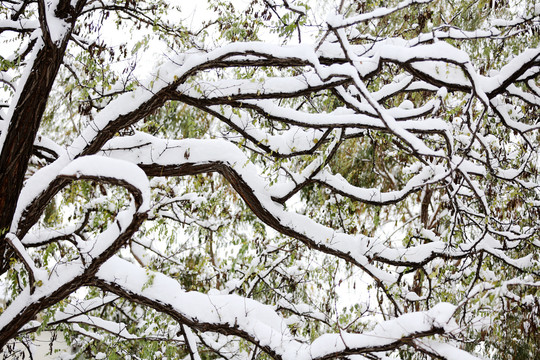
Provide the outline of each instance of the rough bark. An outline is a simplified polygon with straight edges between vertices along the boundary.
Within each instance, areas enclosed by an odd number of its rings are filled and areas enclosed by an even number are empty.
[[[69,0],[61,0],[58,5],[56,16],[70,24],[70,29],[61,42],[53,42],[48,35],[45,23],[44,4],[40,3],[40,22],[42,23],[43,41],[42,47],[38,50],[30,72],[20,92],[20,96],[13,110],[0,156],[0,274],[6,272],[9,266],[9,259],[14,255],[4,240],[4,235],[9,231],[23,183],[37,133],[45,111],[49,95],[63,60],[70,34],[76,20],[76,11],[81,9],[86,1],[78,1],[76,8],[71,7]]]

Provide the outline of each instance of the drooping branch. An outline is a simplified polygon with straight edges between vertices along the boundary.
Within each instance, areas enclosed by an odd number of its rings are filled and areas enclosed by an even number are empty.
[[[26,323],[32,319],[41,311],[60,301],[88,282],[104,263],[126,244],[146,218],[149,205],[149,191],[148,180],[142,171],[128,163],[111,159],[101,159],[102,166],[98,168],[92,166],[94,159],[83,157],[73,161],[59,172],[59,176],[72,181],[79,179],[97,180],[125,187],[133,195],[133,204],[127,209],[119,213],[113,223],[101,234],[92,241],[86,242],[79,250],[81,255],[71,262],[59,263],[51,274],[43,274],[44,270],[37,272],[41,277],[34,279],[42,284],[38,287],[34,287],[34,291],[29,287],[23,290],[12,303],[0,316],[0,348],[4,346]]]
[[[279,360],[299,359],[322,360],[343,356],[390,350],[409,344],[412,340],[450,331],[456,325],[451,318],[456,308],[449,304],[442,303],[428,311],[421,313],[410,313],[389,321],[380,323],[373,331],[363,334],[326,334],[316,339],[310,344],[297,340],[289,331],[282,318],[270,307],[249,299],[233,295],[210,295],[194,292],[185,292],[176,281],[159,273],[148,275],[142,268],[119,258],[111,258],[96,275],[95,285],[132,301],[155,309],[172,317],[181,324],[185,324],[202,332],[216,332],[221,334],[238,336],[256,345],[273,358]]]

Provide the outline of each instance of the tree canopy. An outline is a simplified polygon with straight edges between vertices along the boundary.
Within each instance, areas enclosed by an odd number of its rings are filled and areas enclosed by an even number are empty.
[[[72,350],[55,354],[65,358],[154,359],[312,359],[527,359],[540,356],[540,45],[540,6],[533,1],[510,0],[298,1],[291,0],[211,1],[201,14],[181,2],[162,0],[9,0],[0,2],[0,298],[0,347],[5,360],[31,355],[36,334],[51,330],[51,353],[55,337],[65,337]]]

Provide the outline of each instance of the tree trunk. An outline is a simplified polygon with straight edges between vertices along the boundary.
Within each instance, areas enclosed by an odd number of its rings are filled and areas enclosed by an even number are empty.
[[[29,161],[32,154],[33,146],[47,103],[48,97],[62,62],[71,29],[60,43],[52,42],[44,29],[44,11],[40,2],[40,14],[43,36],[43,42],[39,41],[33,46],[42,46],[38,49],[34,62],[28,65],[32,68],[25,82],[18,86],[23,86],[11,117],[6,120],[9,124],[3,146],[0,155],[0,274],[4,273],[9,268],[9,259],[15,255],[4,239],[5,234],[9,232],[23,184]],[[75,21],[74,12],[69,0],[61,0],[57,8],[56,15],[70,23],[72,29]],[[84,2],[80,1],[77,7],[81,8]]]

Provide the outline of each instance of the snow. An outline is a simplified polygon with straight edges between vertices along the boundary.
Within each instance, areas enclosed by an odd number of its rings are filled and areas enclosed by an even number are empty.
[[[474,356],[469,353],[449,344],[427,339],[422,339],[419,343],[424,346],[431,351],[433,351],[439,355],[443,358],[449,360],[480,360],[479,358]]]
[[[505,81],[512,77],[518,72],[529,67],[532,62],[540,60],[540,49],[526,49],[499,70],[498,74],[495,75],[489,78],[484,78],[482,84],[483,91],[487,93],[492,92],[502,86]]]
[[[59,173],[70,161],[66,157],[61,157],[51,164],[39,170],[27,180],[19,196],[19,199],[12,223],[11,228],[16,229],[21,218],[24,210],[31,204],[33,200],[40,196],[48,187],[53,180],[57,177]]]
[[[44,244],[56,238],[65,237],[69,235],[74,233],[82,224],[82,219],[79,223],[67,226],[63,228],[59,229],[50,229],[48,228],[35,230],[37,231],[27,233],[21,241],[25,245],[29,246],[33,246],[37,245]]]
[[[406,300],[411,301],[418,301],[423,299],[414,292],[408,292],[405,297]]]
[[[0,19],[0,28],[8,28],[20,30],[24,29],[28,29],[30,30],[39,28],[39,21],[35,20],[24,19],[20,19],[16,21],[9,19]]]
[[[422,186],[426,182],[433,178],[433,170],[429,167],[423,167],[420,172],[409,180],[403,189],[382,193],[380,190],[372,188],[359,188],[352,185],[348,182],[340,175],[334,175],[327,171],[324,171],[316,175],[314,178],[321,181],[339,193],[347,194],[349,196],[363,202],[379,204],[383,204],[395,202],[401,199]]]
[[[263,144],[271,149],[274,153],[285,155],[290,155],[296,152],[311,150],[323,136],[325,132],[320,129],[314,129],[292,126],[286,130],[280,131],[276,134],[270,134],[253,125],[251,117],[245,111],[241,110],[236,113],[227,108],[221,109],[212,106],[212,110],[220,112],[225,117],[229,119],[232,124],[243,132],[256,144]]]
[[[189,327],[182,325],[184,331],[186,336],[186,341],[191,349],[189,350],[193,352],[193,360],[201,360],[201,358],[197,350],[197,339]]]
[[[442,41],[427,45],[421,45],[411,48],[397,45],[383,44],[375,48],[377,53],[383,58],[395,60],[402,63],[413,61],[418,61],[423,64],[427,61],[439,61],[447,63],[451,62],[455,64],[464,64],[470,61],[467,53],[461,50],[460,50],[446,42]]]
[[[339,14],[329,14],[327,18],[327,22],[331,28],[335,28],[349,26],[361,22],[363,22],[377,18],[379,18],[397,11],[401,9],[409,6],[413,4],[417,4],[428,3],[433,0],[406,0],[399,3],[394,7],[389,9],[384,7],[380,7],[375,10],[374,11],[353,16],[346,18]]]
[[[228,164],[252,190],[254,194],[265,210],[270,212],[284,227],[292,229],[300,235],[310,239],[315,244],[324,246],[353,256],[364,266],[381,279],[385,281],[393,282],[396,278],[370,264],[365,256],[358,251],[358,245],[363,242],[362,238],[353,237],[337,234],[334,230],[324,227],[305,216],[285,211],[282,206],[272,201],[267,190],[267,185],[262,182],[255,167],[248,161],[243,153],[235,146],[223,140],[201,140],[189,139],[174,141],[161,141],[148,135],[139,134],[132,139],[122,138],[114,139],[104,148],[104,153],[125,160],[132,161],[137,164],[152,164],[180,166],[182,164],[206,164],[213,163]],[[133,140],[141,144],[147,144],[152,151],[147,151],[142,147],[138,147],[141,151],[116,151],[112,149],[121,149],[129,143],[133,145]],[[132,150],[132,146],[127,146]]]
[[[122,94],[110,103],[94,117],[89,126],[82,130],[80,135],[70,145],[67,150],[71,158],[77,157],[98,135],[102,130],[114,120],[135,110],[152,98],[153,93],[145,87],[142,87],[131,93]]]
[[[45,3],[45,15],[46,19],[47,29],[52,41],[58,45],[63,41],[65,36],[69,30],[69,24],[55,16],[55,13],[59,4],[59,0],[50,0]]]
[[[144,172],[138,167],[128,162],[96,155],[80,157],[72,161],[59,172],[59,176],[68,176],[77,178],[95,178],[128,184],[135,188],[142,200],[139,211],[142,212],[149,210],[150,202],[150,188],[148,178]]]
[[[330,334],[322,335],[314,341],[310,348],[310,354],[311,358],[322,358],[347,349],[354,350],[359,350],[363,348],[370,348],[375,349],[384,347],[402,339],[407,338],[419,333],[431,331],[435,328],[444,327],[451,321],[451,316],[455,310],[454,306],[447,303],[441,303],[436,305],[427,312],[417,312],[404,314],[395,319],[382,322],[369,332],[361,334],[354,334],[343,332],[336,334]]]
[[[435,39],[472,39],[485,38],[497,36],[501,34],[501,31],[496,28],[491,28],[487,30],[482,30],[482,29],[471,31],[466,31],[461,29],[448,26],[443,26],[439,28],[427,33],[423,33],[419,34],[417,38],[418,43],[422,43],[434,40]]]
[[[276,77],[262,78],[259,80],[253,78],[248,80],[242,79],[234,79],[210,81],[197,81],[190,83],[183,83],[177,87],[177,91],[182,94],[195,98],[202,97],[206,99],[225,98],[240,94],[247,96],[257,96],[262,98],[277,94],[293,94],[307,89],[320,87],[328,83],[338,82],[342,79],[333,79],[327,82],[323,82],[317,74],[310,72],[294,77]]]
[[[161,140],[146,134],[139,133],[135,135],[112,139],[105,147],[102,154],[138,164],[153,164],[179,167],[183,164],[226,164],[250,187],[262,207],[278,220],[283,227],[293,231],[314,245],[352,257],[361,266],[382,281],[392,283],[397,279],[394,275],[380,269],[370,263],[369,258],[376,257],[392,261],[421,262],[435,254],[446,254],[449,250],[444,242],[439,241],[407,248],[390,248],[374,239],[363,236],[353,236],[339,233],[334,230],[319,224],[304,215],[284,210],[283,206],[273,201],[271,197],[276,189],[267,185],[258,174],[258,170],[234,144],[221,140],[198,140],[194,139],[174,140]],[[443,179],[448,172],[442,168],[425,167],[419,174],[415,175],[404,190],[383,195],[374,190],[355,189],[346,182],[334,176],[316,177],[351,195],[367,201],[393,201],[419,186],[429,179]],[[276,188],[280,193],[284,189],[283,185]]]
[[[303,182],[314,181],[335,193],[362,202],[378,205],[395,203],[430,184],[446,184],[457,172],[467,185],[455,188],[453,194],[473,196],[482,203],[484,210],[462,207],[482,221],[490,216],[490,205],[480,182],[488,173],[486,164],[490,160],[496,176],[534,189],[536,184],[518,179],[534,157],[522,156],[501,144],[494,135],[483,133],[478,125],[462,120],[450,123],[436,115],[454,96],[455,89],[462,89],[481,102],[477,108],[466,109],[473,113],[491,107],[507,127],[522,133],[538,130],[538,125],[528,125],[513,111],[518,107],[493,94],[503,90],[533,104],[540,104],[537,85],[530,79],[531,93],[505,83],[534,75],[538,69],[539,49],[526,49],[491,76],[480,76],[465,51],[438,39],[464,39],[488,37],[502,33],[496,28],[466,32],[450,27],[441,27],[412,39],[394,38],[376,39],[368,45],[350,45],[344,27],[380,18],[408,6],[429,1],[403,1],[393,8],[382,8],[357,16],[329,15],[327,22],[334,31],[320,47],[310,44],[282,46],[259,42],[237,42],[206,52],[193,50],[172,57],[132,92],[118,96],[100,111],[91,113],[89,124],[66,150],[45,137],[38,137],[36,145],[53,151],[59,158],[32,175],[24,185],[8,239],[40,283],[33,294],[26,288],[0,316],[0,329],[30,304],[39,303],[89,269],[88,264],[106,254],[138,216],[150,211],[150,181],[140,166],[166,167],[176,169],[210,165],[234,179],[238,191],[248,191],[252,206],[276,223],[276,228],[323,252],[342,257],[385,285],[394,285],[401,270],[380,263],[405,266],[422,264],[432,274],[441,264],[437,257],[461,256],[472,249],[483,252],[517,268],[527,270],[536,265],[532,253],[517,259],[508,255],[506,247],[514,248],[535,232],[534,228],[497,230],[485,225],[486,233],[452,248],[445,240],[446,234],[422,228],[416,234],[427,242],[402,246],[402,234],[388,238],[345,234],[281,205],[275,198],[286,198]],[[207,294],[184,291],[176,280],[150,272],[118,257],[113,257],[103,264],[97,276],[100,280],[175,312],[190,326],[206,325],[238,330],[261,346],[272,349],[286,360],[331,356],[334,352],[390,346],[404,339],[426,347],[447,358],[473,359],[450,343],[412,339],[422,333],[440,329],[447,334],[461,331],[452,319],[457,307],[443,302],[424,312],[407,313],[380,323],[371,330],[361,334],[341,333],[323,335],[310,344],[293,336],[288,327],[303,320],[297,314],[285,319],[275,311],[278,306],[306,316],[326,321],[325,315],[305,303],[296,304],[282,299],[277,305],[268,305],[232,294],[242,283],[242,279],[230,279],[222,290],[212,289]],[[95,179],[126,187],[135,196],[135,203],[122,209],[105,231],[89,239],[74,234],[74,244],[82,257],[68,263],[59,261],[49,275],[35,265],[25,246],[37,246],[60,236],[73,235],[81,224],[71,224],[60,229],[34,229],[20,240],[14,234],[25,210],[59,177],[75,179]],[[212,139],[165,140],[137,132],[131,136],[112,135],[119,129],[138,121],[139,111],[176,96],[216,103],[206,109],[243,134],[263,150],[286,156],[313,150],[318,157],[275,185],[264,179],[261,168],[231,141]],[[326,156],[347,136],[369,134],[370,130],[383,131],[407,146],[421,160],[404,170],[412,176],[402,187],[385,192],[375,187],[355,187],[324,165]],[[195,76],[214,62],[229,65],[269,59],[289,59],[308,69],[301,76],[231,79]],[[308,113],[301,108],[293,109],[287,99],[297,93],[332,87],[346,105],[329,112]],[[0,146],[4,140],[13,112],[42,41],[39,37],[8,109],[0,123]],[[374,92],[368,86],[372,75],[384,63],[411,66]],[[70,27],[54,15],[58,0],[46,2],[46,22],[51,39],[58,45]],[[68,321],[97,326],[128,339],[134,339],[123,324],[80,314]],[[237,96],[237,105],[259,111],[284,127],[270,133],[253,119],[249,111],[219,105]],[[405,96],[397,108],[383,105],[387,99],[403,91],[428,90],[433,98],[416,105]],[[205,200],[203,195],[188,193],[157,202],[161,205],[185,200],[200,206]],[[34,38],[41,32],[37,22],[0,20],[0,26],[35,29]],[[506,150],[508,159],[523,164],[504,170],[492,154]],[[97,155],[80,156],[89,151],[87,146],[107,136],[112,137]],[[133,241],[131,252],[144,265],[148,261],[145,246]],[[506,286],[512,284],[539,286],[531,280],[515,280],[497,288],[511,299],[517,298]],[[430,141],[431,132],[448,139],[448,153]],[[198,340],[187,326],[183,326],[187,342],[196,350]],[[406,290],[400,295],[408,301],[422,301],[426,297]],[[492,284],[480,283],[471,290],[471,294],[494,290]],[[510,26],[524,21],[523,16],[513,20],[491,22],[498,26]],[[293,278],[303,275],[298,267],[279,271]],[[339,58],[330,65],[321,65],[320,56]],[[494,272],[482,270],[483,281],[495,280]],[[67,319],[68,310],[77,312],[69,308],[56,314],[56,319]],[[88,206],[107,202],[107,196],[92,200]],[[406,72],[411,68],[424,79],[420,81]],[[153,179],[152,185],[158,186],[163,179]],[[453,153],[454,141],[461,152]],[[504,244],[494,236],[509,239]],[[87,331],[87,335],[99,338],[97,334]]]
[[[47,276],[41,278],[42,285],[36,287],[34,293],[31,294],[29,287],[24,288],[23,290],[5,310],[0,316],[0,329],[3,328],[20,313],[24,311],[27,306],[34,303],[38,303],[48,297],[61,287],[64,286],[83,273],[84,269],[83,264],[76,260],[66,263],[58,264],[55,270]]]
[[[236,295],[208,295],[196,292],[186,292],[182,290],[177,282],[159,273],[153,273],[149,276],[147,271],[117,257],[113,257],[102,266],[97,275],[102,281],[115,284],[132,293],[140,294],[147,298],[170,306],[191,321],[204,324],[221,324],[229,326],[235,326],[255,337],[262,346],[269,345],[273,347],[286,346],[287,342],[292,340],[287,326],[271,307],[246,298],[242,298]]]
[[[118,257],[113,257],[104,264],[96,275],[102,281],[119,286],[122,290],[156,303],[156,306],[167,306],[180,316],[187,319],[188,324],[193,323],[195,327],[211,325],[218,326],[233,326],[252,338],[261,346],[270,348],[285,359],[297,359],[306,360],[321,357],[347,349],[361,349],[388,345],[412,335],[440,328],[451,330],[455,329],[456,325],[452,318],[457,307],[447,303],[439,303],[428,311],[405,314],[395,319],[382,322],[369,332],[361,334],[349,334],[344,332],[319,336],[310,346],[294,339],[289,331],[286,320],[280,317],[271,306],[262,304],[250,299],[240,297],[236,295],[204,294],[192,291],[187,292],[182,289],[178,282],[159,273],[152,273]],[[188,332],[188,339],[194,340]],[[310,311],[307,307],[303,311]]]

